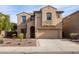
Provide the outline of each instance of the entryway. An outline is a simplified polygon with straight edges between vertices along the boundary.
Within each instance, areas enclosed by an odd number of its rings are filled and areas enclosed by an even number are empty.
[[[26,30],[27,32],[26,28],[22,29],[21,28],[21,33],[25,34],[24,35],[24,38],[26,38]]]
[[[33,26],[31,27],[30,28],[30,38],[35,38],[35,27]]]

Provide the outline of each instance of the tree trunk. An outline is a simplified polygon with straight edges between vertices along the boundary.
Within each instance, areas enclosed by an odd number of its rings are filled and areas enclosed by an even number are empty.
[[[3,29],[1,32],[1,36],[4,37],[5,37],[5,31]]]

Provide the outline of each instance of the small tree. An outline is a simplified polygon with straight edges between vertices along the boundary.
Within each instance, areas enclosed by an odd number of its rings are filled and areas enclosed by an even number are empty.
[[[10,31],[11,27],[12,27],[10,21],[10,17],[11,16],[0,13],[0,32],[3,31]]]
[[[24,37],[24,34],[22,33],[20,33],[19,36],[20,41],[22,41]]]

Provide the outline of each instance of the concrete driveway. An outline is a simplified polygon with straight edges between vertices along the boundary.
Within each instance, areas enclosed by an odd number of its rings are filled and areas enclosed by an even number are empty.
[[[77,43],[66,40],[62,39],[36,39],[37,46],[29,47],[0,47],[0,53],[79,53],[79,44]]]

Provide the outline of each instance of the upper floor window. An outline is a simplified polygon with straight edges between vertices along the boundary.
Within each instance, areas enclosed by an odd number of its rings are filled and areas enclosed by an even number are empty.
[[[25,23],[26,21],[26,16],[22,16],[22,22]]]
[[[31,19],[31,21],[35,19],[34,15],[33,17],[32,15],[30,21]]]
[[[52,20],[52,13],[47,13],[47,20]]]

